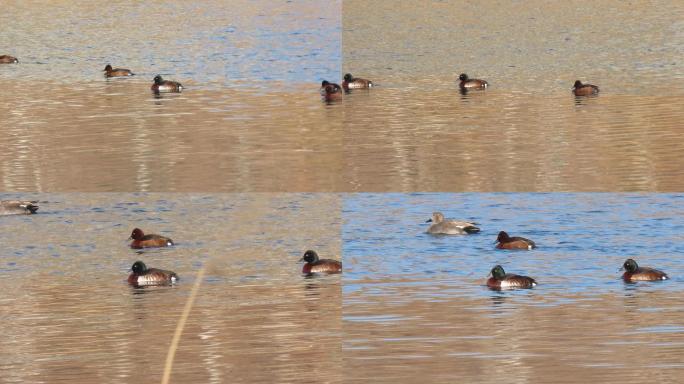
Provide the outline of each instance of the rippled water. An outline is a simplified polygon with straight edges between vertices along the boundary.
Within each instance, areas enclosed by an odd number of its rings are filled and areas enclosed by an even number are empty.
[[[342,188],[339,176],[341,146],[340,113],[321,102],[318,89],[321,79],[340,76],[340,3],[311,2],[204,2],[200,4],[168,2],[156,4],[94,3],[76,6],[30,1],[4,6],[0,21],[11,26],[0,38],[1,54],[10,53],[19,58],[19,64],[0,66],[0,78],[6,96],[0,102],[0,191],[212,191],[330,191]],[[155,98],[149,91],[153,76],[160,73],[185,85],[184,93]],[[102,70],[106,63],[131,69],[137,76],[121,79],[104,79]]]
[[[683,251],[681,194],[616,194],[612,192],[678,192],[683,190],[681,123],[684,119],[684,26],[679,2],[480,2],[312,1],[98,2],[80,3],[33,0],[2,4],[0,53],[18,56],[20,64],[0,65],[0,190],[3,198],[41,199],[39,215],[1,218],[0,313],[6,334],[0,343],[0,371],[5,382],[126,382],[158,380],[181,311],[199,270],[206,273],[179,347],[172,376],[173,382],[403,382],[598,381],[642,382],[646,371],[659,381],[678,381],[682,370],[681,269],[676,256]],[[178,272],[182,281],[174,287],[132,289],[124,282],[131,264],[137,259]],[[431,237],[424,222],[434,210],[482,223],[483,233],[466,237]],[[533,275],[541,284],[532,291],[491,292],[483,286],[488,271],[498,262],[510,272]],[[344,258],[345,275],[303,279],[296,261],[305,249],[317,248],[323,257]],[[666,270],[674,279],[658,284],[624,285],[617,270],[627,256]],[[375,81],[375,89],[346,94],[340,102],[322,103],[318,92],[321,79],[339,81],[345,72]],[[178,246],[140,254],[128,249],[126,239],[134,225],[172,237]],[[541,247],[533,252],[502,252],[492,248],[497,231],[533,238]],[[184,93],[155,97],[148,89],[155,74],[183,83]],[[490,81],[486,92],[458,93],[456,78],[461,72]],[[599,97],[574,98],[569,90],[576,78],[601,86]],[[105,64],[133,69],[133,78],[106,80],[101,72]],[[381,194],[387,192],[478,192],[454,194]],[[300,192],[379,192],[375,194],[305,194]],[[494,192],[611,192],[607,193],[483,193]]]
[[[318,249],[320,254],[339,259],[340,204],[336,195],[278,194],[86,194],[34,194],[42,203],[37,215],[3,217],[0,223],[3,254],[0,265],[0,296],[4,337],[0,343],[0,367],[4,382],[130,382],[159,381],[172,338],[197,273],[203,268],[205,274],[178,348],[171,382],[341,382],[341,292],[339,275],[304,278],[299,260],[306,249]],[[125,282],[133,261],[142,259],[148,266],[174,270],[180,277],[179,283],[171,287],[132,288]],[[130,232],[134,226],[171,237],[177,244],[173,247],[140,252],[128,248]],[[17,197],[3,194],[2,199]]]
[[[345,181],[355,191],[681,191],[684,187],[679,155],[684,148],[679,136],[684,114],[684,72],[681,64],[684,51],[684,26],[680,16],[684,10],[679,2],[661,2],[657,5],[608,1],[589,4],[573,1],[552,5],[542,1],[512,2],[485,2],[435,1],[420,3],[385,1],[369,2],[350,0],[343,4],[343,71],[374,80],[379,86],[370,92],[355,93],[345,99]],[[460,95],[456,78],[462,73],[489,81],[489,90]],[[594,98],[575,98],[570,91],[576,78],[599,86],[602,92]]]
[[[684,228],[683,195],[519,193],[439,194],[360,194],[344,199],[343,248],[345,264],[343,300],[345,371],[350,382],[360,382],[371,374],[382,382],[414,382],[425,376],[437,381],[499,382],[501,375],[544,382],[611,381],[619,368],[621,382],[643,382],[643,370],[656,370],[660,380],[673,381],[683,374],[684,325],[681,320],[682,302],[679,298],[684,272],[678,256],[684,251],[681,233]],[[436,209],[444,212],[447,217],[477,221],[483,230],[478,234],[465,236],[436,236],[425,234],[428,226],[424,223]],[[491,267],[500,263],[507,272],[533,276],[540,284],[532,290],[494,292],[484,285]],[[667,272],[673,279],[656,283],[624,284],[618,270],[629,256],[644,266],[654,266]],[[539,248],[531,251],[496,250],[493,245],[499,230],[534,240]]]

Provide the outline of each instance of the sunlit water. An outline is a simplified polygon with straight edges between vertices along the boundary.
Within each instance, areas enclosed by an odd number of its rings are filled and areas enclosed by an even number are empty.
[[[684,253],[682,195],[522,193],[444,194],[358,194],[344,199],[343,248],[345,264],[343,299],[345,375],[349,382],[363,382],[370,374],[384,382],[415,382],[429,376],[432,381],[499,382],[502,375],[541,382],[613,381],[618,369],[621,382],[643,382],[643,372],[648,370],[665,382],[682,376],[684,336],[683,303],[680,299],[684,273],[679,256]],[[432,211],[443,211],[447,217],[476,221],[483,228],[479,234],[464,236],[437,236],[425,234]],[[507,272],[532,276],[540,283],[535,289],[497,292],[489,290],[484,284],[491,267],[500,263]],[[630,256],[644,266],[654,266],[667,272],[672,280],[652,283],[624,284],[618,270]],[[506,251],[493,248],[498,231],[533,239],[539,248],[531,251]]]
[[[318,91],[322,79],[339,80],[341,59],[340,2],[284,1],[280,3],[247,1],[190,3],[175,1],[151,4],[114,2],[79,4],[28,1],[4,4],[0,17],[1,25],[12,25],[0,35],[0,53],[18,56],[20,63],[0,66],[0,78],[5,96],[0,102],[0,191],[215,191],[341,191],[341,113],[322,103]],[[185,88],[182,94],[154,97],[149,89],[156,74],[181,82]],[[102,71],[106,63],[133,70],[135,77],[105,79]]]
[[[303,277],[299,261],[305,249],[317,249],[322,256],[340,259],[340,204],[336,195],[276,194],[94,194],[74,193],[32,195],[42,202],[37,215],[2,217],[0,236],[3,252],[0,262],[0,296],[3,337],[0,343],[0,368],[4,382],[158,382],[181,313],[200,268],[206,273],[181,339],[172,373],[172,382],[341,382],[341,292],[340,275]],[[133,261],[142,260],[150,267],[174,270],[181,278],[175,286],[134,289],[125,282]],[[127,239],[135,226],[170,237],[177,243],[173,247],[140,252],[129,248]],[[3,200],[17,195],[2,195]]]
[[[376,81],[377,87],[368,92],[355,92],[345,99],[344,179],[352,190],[361,191],[682,191],[684,179],[679,155],[684,149],[684,141],[679,139],[684,113],[684,72],[681,67],[684,50],[683,8],[681,2],[669,1],[657,3],[596,2],[591,4],[573,1],[551,4],[542,1],[510,2],[473,2],[451,1],[409,2],[382,1],[368,2],[352,0],[343,3],[343,71]],[[463,73],[489,81],[489,89],[460,95],[456,78]],[[576,79],[598,85],[602,92],[596,97],[575,98],[570,91]]]

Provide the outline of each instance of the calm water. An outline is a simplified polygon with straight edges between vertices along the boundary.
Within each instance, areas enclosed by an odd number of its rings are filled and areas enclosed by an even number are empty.
[[[667,382],[682,377],[682,268],[676,256],[683,252],[681,194],[617,194],[613,192],[681,192],[684,188],[682,124],[684,120],[684,6],[679,2],[528,2],[265,1],[132,3],[29,0],[2,5],[0,53],[18,56],[20,64],[0,66],[0,198],[41,199],[39,215],[0,219],[1,315],[6,333],[0,344],[0,372],[6,382],[126,382],[158,380],[179,315],[200,269],[206,273],[175,359],[173,382],[382,382],[482,382],[643,381],[644,370]],[[182,279],[175,287],[135,290],[124,282],[134,260],[177,271]],[[470,237],[427,237],[424,222],[438,208],[451,217],[480,221],[484,232]],[[540,280],[535,290],[494,293],[482,286],[489,270],[495,263]],[[345,275],[304,280],[297,260],[308,247],[318,249],[323,257],[344,258]],[[617,270],[627,256],[664,269],[674,278],[661,284],[624,285]],[[345,71],[374,81],[377,88],[347,94],[341,102],[323,104],[318,92],[321,79],[339,82]],[[128,249],[126,239],[134,226],[173,237],[177,247],[140,254]],[[494,236],[501,229],[536,240],[541,247],[533,252],[504,253],[493,249]],[[184,83],[184,93],[154,97],[148,89],[155,74]],[[461,72],[490,81],[488,91],[459,94],[455,80]],[[599,97],[574,98],[569,91],[576,78],[601,86]],[[133,78],[106,80],[101,72],[105,64],[133,69]],[[497,192],[611,192],[604,194],[491,194]],[[382,194],[384,192],[479,192],[470,194]],[[301,192],[346,192],[350,194],[305,194]]]
[[[652,372],[660,381],[673,382],[683,374],[684,302],[680,299],[684,273],[679,254],[684,253],[682,195],[522,193],[440,194],[361,194],[345,197],[343,212],[343,249],[345,264],[343,299],[345,378],[350,382],[362,382],[371,375],[383,382],[418,382],[429,376],[433,382],[500,382],[502,374],[521,382],[614,382],[618,371],[620,382],[644,382],[643,371]],[[448,217],[478,221],[483,231],[469,236],[428,236],[426,221],[434,210],[441,210]],[[500,263],[508,272],[533,276],[540,284],[532,290],[494,292],[483,285],[491,268]],[[663,283],[623,284],[618,270],[627,257],[635,258],[643,266],[656,266],[668,272],[672,279]],[[539,248],[532,251],[506,251],[493,248],[499,230],[533,239]]]
[[[248,1],[229,2],[211,1],[198,4],[176,1],[154,4],[107,2],[80,4],[27,1],[4,5],[0,18],[3,25],[13,25],[0,36],[1,53],[19,57],[20,64],[0,66],[0,79],[5,95],[0,104],[0,191],[125,191],[239,192],[244,191],[341,191],[341,113],[321,103],[318,91],[321,79],[337,79],[340,75],[341,3],[309,1],[258,2]],[[149,89],[155,74],[181,82],[186,87],[182,94],[154,98]],[[131,69],[137,75],[131,78],[105,80],[102,70],[106,63]]]
[[[280,194],[101,194],[71,193],[31,195],[42,201],[38,215],[5,217],[0,222],[3,254],[0,263],[0,298],[4,337],[0,343],[0,369],[4,382],[157,382],[161,376],[168,349],[181,312],[201,267],[206,272],[179,345],[171,382],[341,382],[341,276],[303,278],[299,261],[305,249],[318,249],[321,255],[340,259],[340,199],[334,195]],[[132,288],[125,282],[133,261],[142,260],[148,265],[178,272],[181,281],[173,287]],[[174,247],[140,252],[130,249],[126,240],[134,226],[171,237],[178,244]],[[4,200],[17,195],[1,195]]]
[[[479,2],[441,1],[396,3],[390,0],[371,2],[352,0],[343,3],[343,71],[375,80],[379,86],[370,92],[355,92],[344,101],[345,119],[344,162],[345,180],[354,191],[680,191],[684,188],[680,154],[684,149],[680,134],[684,114],[684,72],[681,67],[684,50],[684,7],[681,2],[634,3],[611,1],[592,3],[569,1],[559,4],[540,1],[512,2]],[[487,92],[471,92],[465,97],[458,92],[456,80],[461,72],[490,81]],[[570,92],[575,79],[601,86],[599,97],[576,99]]]

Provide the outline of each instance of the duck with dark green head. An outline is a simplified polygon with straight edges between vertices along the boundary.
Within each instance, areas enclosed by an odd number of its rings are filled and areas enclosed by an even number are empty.
[[[470,77],[467,74],[463,73],[459,75],[459,81],[460,79],[459,85],[460,89],[465,90],[478,89],[483,90],[488,87],[488,82],[484,80],[468,78]]]
[[[303,266],[302,273],[308,275],[314,273],[342,273],[342,263],[336,260],[328,259],[319,259],[318,255],[315,251],[311,250],[307,250],[303,256],[299,261],[304,261],[307,263]]]
[[[136,261],[131,268],[132,273],[128,276],[128,283],[134,286],[165,285],[173,284],[179,279],[175,272],[154,268],[148,268],[143,261]]]
[[[373,82],[369,80],[361,78],[357,78],[353,77],[350,73],[345,74],[343,79],[342,86],[345,91],[349,91],[351,89],[367,89],[373,87]]]
[[[490,272],[491,277],[487,281],[487,285],[489,288],[498,290],[503,289],[526,288],[531,288],[537,285],[537,282],[531,277],[512,274],[507,274],[501,265],[496,265]]]
[[[659,270],[653,268],[647,267],[640,267],[635,260],[629,258],[624,262],[623,267],[619,270],[624,270],[625,272],[622,276],[623,280],[627,282],[646,281],[660,281],[669,279],[667,274]]]

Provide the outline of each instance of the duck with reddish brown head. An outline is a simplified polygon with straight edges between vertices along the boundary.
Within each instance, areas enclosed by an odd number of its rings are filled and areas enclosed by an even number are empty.
[[[488,87],[488,82],[484,80],[477,79],[473,79],[469,78],[467,74],[463,73],[458,76],[460,81],[459,86],[462,90],[471,90],[471,89],[475,90],[479,89],[483,90]]]
[[[119,68],[114,68],[109,64],[108,63],[105,67],[104,71],[105,73],[105,77],[118,77],[133,76],[134,74],[129,69]]]
[[[129,239],[133,239],[130,245],[131,248],[138,249],[156,247],[165,247],[169,246],[174,245],[173,240],[167,237],[159,235],[153,234],[145,234],[140,228],[135,228],[132,233]]]
[[[653,268],[647,267],[639,267],[636,261],[630,258],[625,261],[621,270],[626,270],[622,276],[623,280],[627,282],[646,281],[660,281],[669,279],[667,274],[659,270]]]
[[[323,80],[321,84],[320,93],[324,101],[329,102],[341,100],[343,92],[341,87],[337,84],[328,82],[327,80]]]
[[[531,288],[537,285],[537,282],[531,277],[505,273],[504,269],[500,265],[496,265],[490,272],[491,277],[487,281],[487,286],[492,289],[499,290],[503,289],[526,288]]]
[[[300,261],[305,261],[306,263],[303,267],[302,272],[303,274],[322,273],[326,273],[330,274],[335,273],[342,273],[342,263],[336,260],[328,259],[319,259],[318,255],[315,251],[311,250],[307,250],[304,254]]]
[[[179,279],[175,272],[154,268],[149,268],[141,261],[136,261],[131,268],[132,273],[129,276],[127,280],[129,284],[137,287],[141,286],[162,285],[169,285],[174,283]]]
[[[599,92],[599,87],[591,84],[583,84],[580,80],[576,80],[573,87],[572,91],[575,96],[586,96],[597,95]]]
[[[497,237],[496,244],[496,248],[500,249],[519,250],[530,250],[536,248],[536,244],[531,240],[521,237],[512,237],[508,235],[505,231],[500,231]]]

